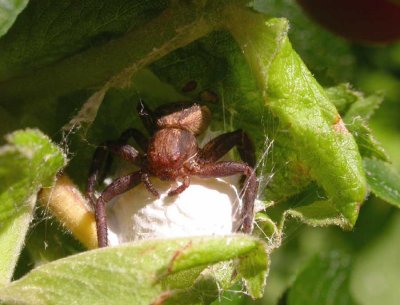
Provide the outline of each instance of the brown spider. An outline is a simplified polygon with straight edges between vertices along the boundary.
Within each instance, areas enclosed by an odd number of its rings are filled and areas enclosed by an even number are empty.
[[[178,179],[183,179],[183,183],[168,193],[169,196],[177,195],[184,191],[190,184],[190,176],[194,175],[202,178],[221,177],[242,174],[247,178],[242,191],[243,199],[243,207],[241,213],[241,224],[237,230],[246,233],[250,233],[252,229],[253,213],[258,184],[254,169],[255,157],[253,146],[248,136],[241,130],[223,134],[209,141],[203,148],[199,148],[195,137],[204,132],[211,120],[211,113],[208,107],[194,104],[175,103],[160,107],[153,112],[141,101],[138,106],[139,116],[148,131],[152,136],[149,141],[138,129],[129,129],[124,132],[117,141],[109,141],[98,147],[95,152],[89,174],[87,186],[87,196],[95,211],[98,242],[99,247],[107,247],[107,221],[105,204],[116,196],[128,191],[143,182],[148,191],[158,198],[159,194],[149,179],[150,176],[155,176],[163,180],[174,181]],[[109,168],[111,161],[110,152],[138,166],[140,169],[128,175],[117,178],[105,189],[97,199],[94,194],[102,165],[106,161],[105,170]],[[217,161],[235,146],[238,148],[239,154],[245,162],[229,161]],[[145,153],[143,154],[127,143],[132,137]]]

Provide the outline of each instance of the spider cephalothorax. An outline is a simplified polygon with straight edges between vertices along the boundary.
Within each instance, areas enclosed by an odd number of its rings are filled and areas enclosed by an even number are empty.
[[[239,230],[245,233],[251,232],[252,226],[254,205],[258,184],[253,167],[255,162],[254,150],[251,142],[247,135],[241,130],[223,134],[210,141],[202,148],[198,147],[196,136],[204,132],[211,121],[211,112],[207,107],[196,104],[178,103],[162,106],[153,112],[141,102],[138,108],[139,115],[151,136],[149,142],[139,130],[133,129],[126,130],[117,141],[109,141],[98,147],[94,154],[87,185],[87,196],[95,211],[98,240],[99,247],[107,246],[107,222],[105,204],[113,198],[127,191],[142,182],[155,197],[159,197],[158,191],[154,187],[148,177],[154,176],[164,180],[182,180],[182,184],[168,193],[169,196],[177,195],[185,190],[190,184],[190,176],[196,176],[204,178],[232,176],[230,175],[241,174],[247,178],[243,188],[243,205]],[[102,163],[106,160],[110,152],[136,165],[141,169],[128,175],[116,179],[103,191],[99,197],[95,199],[94,190],[97,183]],[[238,148],[239,154],[245,162],[231,161],[217,161],[235,146]],[[129,138],[133,138],[145,154],[143,154],[127,143]]]

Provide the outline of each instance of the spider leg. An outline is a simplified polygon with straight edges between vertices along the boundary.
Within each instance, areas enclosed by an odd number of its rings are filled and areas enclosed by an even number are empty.
[[[254,202],[256,198],[258,187],[258,183],[254,169],[248,165],[242,162],[228,161],[221,161],[216,163],[205,163],[192,169],[192,175],[198,176],[203,178],[224,177],[238,174],[242,174],[247,177],[242,190],[243,200],[243,205],[241,213],[241,224],[237,230],[246,233],[250,233],[252,230],[252,226],[254,215]]]
[[[142,181],[144,184],[147,190],[157,198],[161,197],[160,196],[158,192],[155,188],[151,181],[150,182],[149,175],[147,173],[143,173],[141,177]]]
[[[138,145],[143,152],[147,152],[148,141],[147,137],[140,131],[137,129],[133,128],[129,128],[121,133],[121,134],[117,141],[112,142],[108,142],[105,144],[109,143],[120,144],[120,145],[127,144],[129,139],[132,138]],[[106,158],[104,167],[101,178],[98,180],[102,181],[110,170],[112,165],[113,159],[111,154],[108,154]]]
[[[190,183],[190,176],[185,176],[182,184],[180,185],[174,189],[170,191],[169,190],[168,196],[173,196],[177,195],[181,193],[189,187]]]
[[[143,173],[140,170],[131,174],[121,177],[117,179],[108,186],[102,193],[97,200],[95,204],[95,215],[97,232],[98,244],[99,247],[106,247],[108,243],[107,234],[107,226],[106,203],[115,197],[129,190],[138,185],[141,181]]]
[[[91,166],[89,172],[87,183],[86,193],[87,197],[92,205],[93,207],[96,200],[94,194],[97,183],[100,177],[102,165],[108,156],[108,153],[111,152],[117,155],[123,159],[128,161],[139,166],[141,165],[140,155],[138,151],[131,146],[127,144],[122,144],[117,141],[109,141],[98,147],[95,151],[93,157]],[[107,169],[107,164],[104,168]]]
[[[240,129],[235,131],[226,133],[219,136],[211,140],[205,145],[201,151],[201,157],[205,160],[209,162],[216,162],[235,146],[236,146],[239,152],[241,159],[249,165],[249,166],[254,167],[256,162],[255,159],[255,150],[253,145],[249,137],[243,130]]]

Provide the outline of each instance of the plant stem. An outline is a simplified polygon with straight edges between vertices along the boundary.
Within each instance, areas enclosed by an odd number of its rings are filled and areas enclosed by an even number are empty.
[[[86,206],[86,202],[79,190],[67,176],[63,175],[57,179],[56,184],[51,188],[43,188],[39,194],[39,202],[55,216],[81,243],[89,249],[97,248],[97,241],[96,226],[93,212],[89,211]]]

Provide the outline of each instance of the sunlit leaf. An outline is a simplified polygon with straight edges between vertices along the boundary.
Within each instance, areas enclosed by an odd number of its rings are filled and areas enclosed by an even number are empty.
[[[321,226],[336,225],[345,228],[347,227],[347,222],[340,213],[335,208],[330,199],[326,195],[323,189],[312,183],[300,193],[278,204],[273,206],[268,210],[268,214],[278,223],[280,228],[283,229],[286,220],[291,217],[296,218],[307,224],[314,226]]]
[[[237,270],[239,274],[243,279],[245,286],[250,295],[254,298],[261,298],[263,294],[266,281],[268,261],[265,253],[264,246],[260,244],[260,247],[255,255],[253,255],[241,258],[237,266]]]
[[[200,267],[238,257],[242,260],[251,260],[251,257],[266,257],[263,245],[259,240],[243,235],[234,235],[225,237],[202,237],[178,239],[145,241],[135,244],[127,244],[122,246],[102,249],[87,252],[50,263],[35,269],[25,277],[0,289],[0,300],[6,302],[22,302],[26,304],[69,304],[73,303],[86,304],[140,304],[147,305],[158,300],[174,298],[186,292],[172,289],[177,285],[172,281],[166,281],[170,275],[177,281],[180,277],[173,277],[181,272],[192,270],[196,270]],[[257,268],[252,274],[265,274],[267,266],[266,258],[263,264],[257,264]],[[190,296],[186,295],[187,304],[192,304]],[[206,283],[200,279],[200,283]],[[219,291],[211,291],[217,294]]]
[[[368,126],[364,119],[360,117],[354,117],[350,123],[346,125],[347,129],[351,132],[355,139],[359,148],[360,154],[364,157],[374,157],[380,159],[384,161],[389,161],[389,158],[381,143],[377,140],[373,134],[372,130]]]
[[[297,143],[299,159],[309,168],[310,174],[325,191],[328,197],[332,199],[332,203],[344,216],[348,221],[350,226],[354,225],[358,212],[359,206],[363,200],[366,192],[365,179],[357,146],[352,135],[340,127],[342,123],[338,114],[333,106],[325,96],[323,91],[312,77],[300,59],[293,51],[289,42],[285,41],[281,51],[273,63],[270,72],[269,87],[269,105],[288,129],[292,136],[293,143]]]
[[[368,121],[374,113],[379,107],[383,100],[383,96],[380,94],[371,95],[366,97],[360,96],[359,100],[352,104],[346,113],[343,119],[346,123],[351,124],[352,120],[359,116],[365,120]]]
[[[42,186],[50,186],[52,183],[58,170],[65,165],[66,160],[63,154],[58,147],[53,144],[48,137],[36,130],[25,130],[15,132],[7,136],[8,144],[0,148],[0,249],[2,254],[0,261],[0,283],[4,283],[10,280],[17,260],[22,247],[29,224],[31,220],[37,193]]]
[[[375,157],[388,162],[388,157],[381,143],[377,140],[372,131],[368,126],[367,122],[378,108],[382,102],[383,98],[380,94],[376,94],[365,97],[362,93],[351,88],[349,84],[341,84],[335,87],[331,87],[325,90],[331,102],[335,105],[343,119],[347,129],[351,132],[355,139],[359,148],[360,154],[364,157]]]
[[[361,93],[356,91],[351,88],[350,84],[344,83],[345,84],[340,84],[336,86],[331,87],[324,89],[330,101],[334,104],[338,111],[342,116],[346,113],[351,106],[353,104],[362,98]]]

